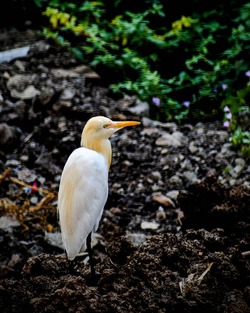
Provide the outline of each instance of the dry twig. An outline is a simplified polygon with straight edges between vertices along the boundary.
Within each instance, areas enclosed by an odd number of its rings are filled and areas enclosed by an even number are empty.
[[[52,204],[52,201],[56,199],[57,195],[56,193],[40,188],[35,187],[28,184],[14,177],[10,176],[12,169],[8,167],[0,176],[0,185],[7,180],[11,183],[22,187],[13,195],[14,201],[6,197],[0,199],[0,212],[8,213],[18,219],[21,224],[24,228],[24,232],[25,231],[30,229],[26,223],[31,220],[38,219],[40,224],[44,227],[49,231],[53,231],[53,226],[47,222],[47,217],[49,212],[56,213],[55,205]],[[32,192],[39,194],[42,198],[36,205],[32,205],[30,201],[29,197]],[[24,192],[24,188],[31,190],[30,194]]]

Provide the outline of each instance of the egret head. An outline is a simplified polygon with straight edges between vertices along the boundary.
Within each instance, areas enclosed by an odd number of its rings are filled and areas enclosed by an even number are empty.
[[[87,138],[85,137],[92,138],[91,140],[100,140],[104,139],[104,140],[109,138],[117,131],[125,127],[139,125],[140,123],[141,122],[133,121],[113,121],[110,119],[106,117],[102,116],[97,116],[88,120],[83,130],[82,137],[82,141],[83,141]]]
[[[94,150],[99,153],[100,153],[105,157],[107,164],[107,168],[109,168],[111,163],[111,159],[112,153],[110,141],[108,139],[117,131],[125,127],[139,125],[141,122],[133,121],[112,121],[111,119],[101,116],[97,116],[90,119],[86,124],[84,128],[82,133],[81,146],[90,149]]]

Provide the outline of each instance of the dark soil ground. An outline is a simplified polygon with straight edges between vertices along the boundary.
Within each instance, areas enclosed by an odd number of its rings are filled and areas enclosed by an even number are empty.
[[[12,29],[0,33],[1,51],[19,47],[30,46],[27,56],[0,63],[0,268],[0,312],[198,312],[244,313],[250,312],[249,260],[250,256],[250,192],[249,185],[250,167],[238,152],[233,150],[228,140],[229,135],[220,122],[189,124],[178,126],[173,123],[160,123],[149,119],[144,104],[132,98],[112,99],[103,83],[105,77],[99,78],[97,74],[86,65],[80,64],[66,52],[41,38],[32,30],[22,32]],[[143,121],[139,127],[125,129],[112,138],[113,158],[109,180],[110,192],[98,233],[93,243],[96,265],[100,277],[96,284],[91,284],[89,280],[90,269],[87,254],[77,258],[73,272],[60,244],[60,235],[56,212],[57,190],[62,169],[69,154],[79,145],[82,128],[87,120],[94,115],[104,115],[116,120],[131,119]]]

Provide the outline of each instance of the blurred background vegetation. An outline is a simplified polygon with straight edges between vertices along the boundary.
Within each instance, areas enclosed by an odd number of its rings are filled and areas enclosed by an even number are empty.
[[[151,109],[150,113],[151,117],[162,121],[189,122],[220,120],[232,131],[231,140],[236,147],[240,147],[244,155],[250,155],[250,135],[249,131],[250,121],[250,10],[250,3],[245,0],[188,0],[133,0],[95,1],[33,0],[39,10],[48,23],[43,30],[44,35],[69,50],[73,55],[84,63],[92,66],[101,76],[112,92],[114,97],[122,94],[135,95],[140,99],[149,103]]]

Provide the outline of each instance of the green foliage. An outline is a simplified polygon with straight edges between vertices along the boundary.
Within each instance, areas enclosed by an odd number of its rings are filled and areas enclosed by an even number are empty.
[[[233,133],[230,139],[235,147],[240,149],[242,153],[245,157],[250,157],[250,132],[248,131],[243,131],[241,127],[238,127]]]
[[[236,148],[240,149],[244,156],[250,157],[250,134],[249,130],[250,122],[250,108],[247,102],[249,103],[250,87],[250,83],[248,83],[246,87],[242,89],[238,90],[233,94],[229,94],[222,103],[222,107],[225,112],[225,118],[228,122],[228,125],[232,131],[232,134],[230,138],[231,141]]]
[[[158,118],[165,120],[201,119],[213,116],[217,117],[221,115],[224,107],[229,106],[232,112],[240,110],[241,106],[247,106],[246,95],[234,95],[246,87],[246,79],[245,72],[250,69],[249,53],[250,47],[250,5],[246,0],[206,1],[201,6],[197,0],[189,1],[188,7],[184,0],[174,4],[170,1],[157,0],[151,1],[138,1],[137,6],[130,0],[103,1],[94,1],[34,0],[45,5],[44,15],[48,16],[52,29],[44,29],[44,34],[71,50],[74,55],[84,62],[96,67],[99,73],[109,73],[110,78],[107,82],[111,85],[113,92],[135,94],[140,98],[149,102]],[[160,105],[155,106],[152,99],[156,97],[160,100]],[[235,118],[235,130],[239,119]],[[139,11],[135,7],[140,7]]]

